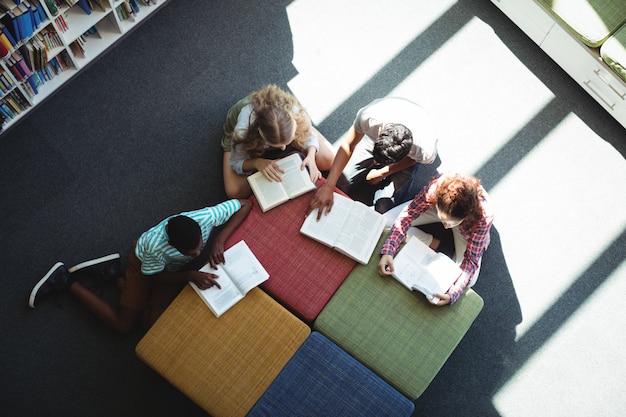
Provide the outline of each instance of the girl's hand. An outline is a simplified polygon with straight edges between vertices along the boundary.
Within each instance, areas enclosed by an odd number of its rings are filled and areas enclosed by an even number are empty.
[[[256,160],[256,167],[257,171],[261,172],[269,181],[281,182],[281,176],[285,171],[274,161],[260,158]]]
[[[390,255],[382,255],[378,265],[379,274],[382,276],[387,276],[391,275],[394,271],[393,261],[393,257]]]
[[[437,293],[433,294],[435,298],[433,299],[428,298],[430,297],[426,297],[429,302],[434,305],[438,306],[442,306],[450,304],[451,298],[449,294],[442,294]]]
[[[315,156],[314,154],[311,156],[307,156],[303,161],[301,165],[301,171],[307,167],[309,171],[311,182],[315,182],[320,179],[322,175],[320,171],[317,167],[315,160]]]

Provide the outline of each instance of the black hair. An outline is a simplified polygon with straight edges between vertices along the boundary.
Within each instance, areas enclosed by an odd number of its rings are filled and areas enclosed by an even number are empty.
[[[202,238],[202,233],[199,225],[195,220],[183,215],[178,215],[169,219],[167,225],[167,232],[169,239],[169,244],[179,250],[186,251],[197,248]]]
[[[387,165],[395,163],[407,156],[413,144],[413,139],[412,132],[405,126],[401,124],[392,124],[385,125],[375,143],[372,153],[373,157],[378,164]]]

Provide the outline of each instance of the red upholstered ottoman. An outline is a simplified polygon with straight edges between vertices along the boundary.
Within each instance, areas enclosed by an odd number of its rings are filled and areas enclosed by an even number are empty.
[[[332,249],[300,234],[299,230],[303,222],[312,193],[308,193],[263,213],[253,197],[254,207],[244,222],[230,237],[226,243],[226,248],[243,239],[248,245],[270,275],[269,280],[262,284],[261,288],[304,321],[311,325],[338,288],[355,266],[356,262]]]

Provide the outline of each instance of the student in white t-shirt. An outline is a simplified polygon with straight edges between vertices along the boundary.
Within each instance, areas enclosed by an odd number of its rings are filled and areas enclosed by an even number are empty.
[[[408,181],[414,172],[415,164],[430,164],[435,160],[437,153],[437,139],[427,112],[419,105],[407,99],[398,97],[388,97],[374,100],[359,110],[347,136],[338,149],[326,182],[316,193],[310,203],[308,213],[319,207],[318,217],[331,210],[333,203],[333,192],[342,174],[346,175],[349,184],[344,191],[352,197],[359,187],[370,187],[372,193],[376,193],[375,199],[380,201],[391,200],[395,191]],[[384,212],[390,208],[389,204],[381,204],[377,211]],[[392,207],[394,201],[389,201]]]

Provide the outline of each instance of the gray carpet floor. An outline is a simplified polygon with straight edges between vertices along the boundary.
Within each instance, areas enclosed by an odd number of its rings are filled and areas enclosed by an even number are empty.
[[[626,132],[488,0],[406,2],[402,0],[336,2],[329,0],[173,1],[169,4],[0,138],[0,252],[2,256],[0,317],[0,414],[7,416],[203,416],[204,412],[134,356],[141,330],[122,338],[105,328],[69,296],[58,297],[32,311],[26,303],[33,284],[58,260],[69,265],[118,251],[124,259],[138,235],[168,215],[213,204],[224,200],[219,139],[227,108],[238,99],[270,82],[291,90],[306,107],[320,131],[334,144],[344,135],[359,108],[374,98],[401,94],[427,107],[441,139],[438,163],[421,170],[417,186],[435,172],[454,170],[480,177],[495,203],[496,219],[476,290],[485,300],[484,310],[426,392],[416,402],[415,416],[619,416],[626,409],[623,352],[626,323],[618,297],[626,291]],[[104,295],[113,298],[116,292],[106,287]]]

